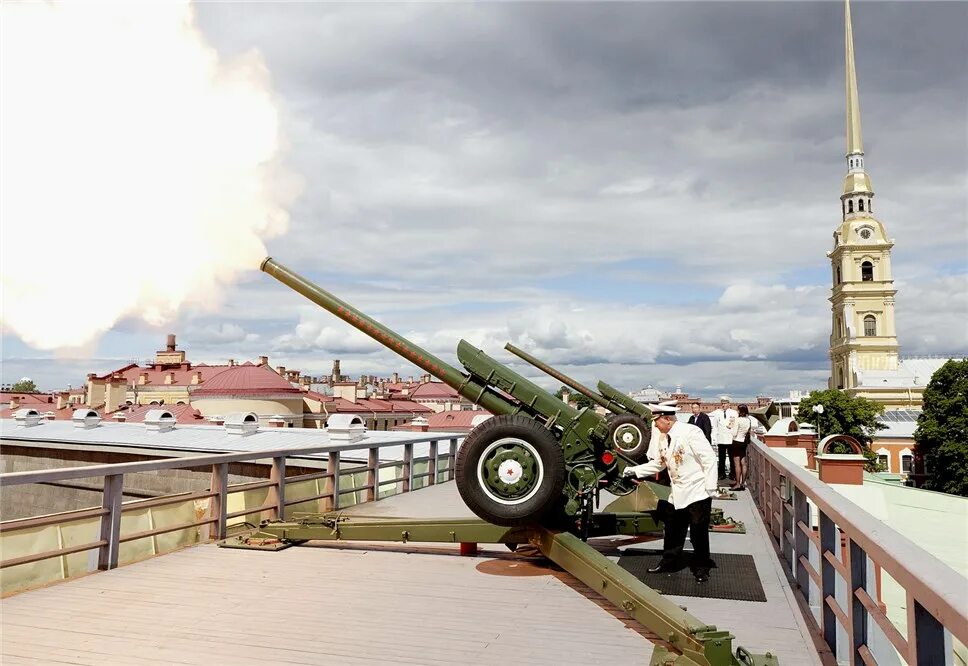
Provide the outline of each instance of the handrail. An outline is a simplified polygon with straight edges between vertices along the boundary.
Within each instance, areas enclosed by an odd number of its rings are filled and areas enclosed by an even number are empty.
[[[812,599],[820,609],[820,629],[831,650],[837,654],[836,624],[843,624],[849,638],[847,648],[855,661],[869,654],[867,617],[871,616],[903,658],[911,663],[936,663],[938,657],[944,658],[944,629],[963,644],[968,644],[968,601],[965,577],[924,549],[821,481],[813,474],[754,438],[750,448],[751,471],[749,477],[753,498],[781,554],[787,561],[807,602],[811,601],[810,581],[816,585],[820,596]],[[907,636],[896,630],[892,633],[883,627],[888,620],[871,611],[871,582],[866,579],[868,558],[904,589],[907,597]],[[785,501],[793,505],[787,522],[786,512],[777,512],[776,502],[784,502],[780,491],[782,476],[793,490]],[[847,610],[840,606],[834,593],[836,575],[845,581],[847,592]],[[848,537],[846,557],[841,558],[837,527]],[[811,504],[819,515],[819,535],[812,532]],[[819,573],[810,563],[810,546],[819,554]]]
[[[0,522],[0,532],[4,533],[90,518],[100,518],[98,538],[87,543],[0,561],[0,568],[22,565],[97,548],[97,568],[103,570],[118,567],[120,544],[184,529],[209,526],[209,538],[220,539],[226,536],[227,520],[255,513],[264,513],[282,519],[288,506],[319,500],[322,510],[339,509],[341,497],[352,494],[362,502],[377,500],[381,486],[399,483],[403,493],[415,489],[414,480],[427,478],[425,485],[434,485],[442,476],[450,481],[454,478],[458,437],[455,433],[422,433],[418,436],[386,441],[373,439],[344,444],[203,455],[175,458],[0,474],[0,488],[99,476],[104,478],[102,506],[37,517]],[[208,490],[174,493],[146,500],[122,502],[124,474],[186,468],[211,468],[211,479]],[[208,516],[191,521],[120,535],[121,516],[123,512],[210,498]],[[271,466],[268,480],[228,484],[228,470],[231,463],[266,460]],[[286,477],[286,458],[300,458],[325,452],[325,470]],[[267,496],[261,506],[230,512],[226,509],[228,495],[267,487]],[[313,480],[325,481],[324,492],[307,497],[286,498],[286,485]],[[403,447],[403,457],[389,463],[380,460],[379,449]],[[366,450],[366,461],[352,457],[353,467],[341,468],[341,454]],[[366,473],[366,483],[341,489],[342,477]],[[392,479],[379,480],[380,470],[398,466],[403,472]],[[414,445],[428,443],[428,456],[413,457]],[[414,473],[415,463],[426,462],[429,469],[427,473]],[[439,451],[440,440],[450,441],[446,451]]]
[[[53,470],[43,470],[16,472],[0,474],[0,488],[25,484],[102,476],[110,474],[123,474],[170,469],[182,469],[188,467],[206,467],[211,465],[267,459],[282,456],[290,457],[314,455],[312,454],[366,450],[373,448],[386,448],[410,444],[438,441],[451,438],[450,434],[439,435],[435,433],[432,437],[422,437],[386,442],[360,442],[344,445],[330,445],[311,447],[272,449],[221,454],[212,454],[155,460],[64,468]],[[4,440],[13,440],[10,436],[4,435]]]

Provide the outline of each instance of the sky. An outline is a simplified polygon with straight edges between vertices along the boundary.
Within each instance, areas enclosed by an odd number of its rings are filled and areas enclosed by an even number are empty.
[[[462,337],[549,389],[557,384],[502,350],[509,341],[586,384],[602,379],[624,390],[677,388],[698,396],[786,396],[789,390],[825,388],[829,370],[830,270],[826,256],[841,215],[839,197],[845,170],[843,4],[838,2],[766,2],[405,4],[251,3],[199,3],[196,20],[204,37],[223,59],[258,52],[265,64],[278,105],[283,160],[303,184],[288,208],[289,231],[266,241],[271,256],[450,362]],[[968,354],[968,96],[968,2],[854,2],[852,12],[866,163],[875,190],[874,211],[896,243],[892,254],[901,355]],[[270,364],[326,375],[337,358],[345,374],[418,375],[420,371],[264,274],[251,269],[225,290],[214,308],[187,304],[161,325],[126,316],[105,333],[86,355],[33,349],[6,328],[2,337],[3,383],[30,376],[45,390],[80,385],[87,374],[150,358],[171,331],[194,363],[270,356]],[[149,252],[176,258],[177,242]]]

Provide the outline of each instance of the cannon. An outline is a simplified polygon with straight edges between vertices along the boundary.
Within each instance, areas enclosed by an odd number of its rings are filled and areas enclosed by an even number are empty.
[[[627,463],[636,463],[644,450],[627,451],[617,444],[628,425],[621,417],[610,421],[590,408],[575,409],[521,375],[513,371],[464,340],[458,341],[456,353],[463,370],[457,369],[269,257],[261,265],[260,269],[458,391],[462,396],[495,415],[469,432],[458,453],[455,468],[456,485],[463,500],[476,515],[492,524],[509,527],[535,525],[573,530],[575,522],[588,524],[601,490],[620,496],[632,492],[636,486],[620,474]]]
[[[611,413],[611,417],[606,419],[610,425],[612,444],[635,462],[644,462],[651,438],[651,411],[643,404],[636,401],[603,382],[599,381],[598,385],[600,393],[595,392],[570,377],[541,361],[510,343],[506,343],[505,349],[588,398]]]

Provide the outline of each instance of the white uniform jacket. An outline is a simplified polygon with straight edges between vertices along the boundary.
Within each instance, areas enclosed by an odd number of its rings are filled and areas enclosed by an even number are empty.
[[[724,409],[720,408],[713,411],[710,415],[713,421],[713,444],[722,444],[727,445],[733,442],[732,434],[738,414],[737,410],[731,409]]]
[[[647,463],[631,467],[638,478],[645,478],[668,468],[672,491],[669,499],[676,509],[683,509],[695,502],[716,496],[718,480],[717,471],[717,455],[699,427],[677,421],[667,435],[651,439],[648,455],[650,459]]]

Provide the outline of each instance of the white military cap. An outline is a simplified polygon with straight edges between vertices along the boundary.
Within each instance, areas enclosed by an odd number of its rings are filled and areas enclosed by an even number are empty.
[[[720,397],[720,401],[723,402],[731,402],[731,398],[727,395],[723,395],[721,396]]]
[[[677,401],[673,400],[674,401],[667,401],[648,406],[654,415],[669,414],[675,414],[678,410]]]

